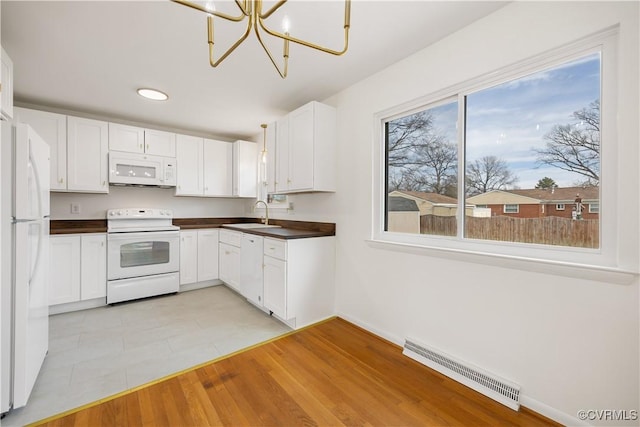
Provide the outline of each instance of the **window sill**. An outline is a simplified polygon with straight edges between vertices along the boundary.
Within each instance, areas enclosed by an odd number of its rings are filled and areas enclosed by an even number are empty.
[[[424,255],[494,266],[546,274],[550,274],[622,285],[629,285],[638,277],[639,272],[617,268],[531,258],[447,248],[435,247],[381,240],[365,240],[369,246],[376,249],[389,250],[420,255]]]

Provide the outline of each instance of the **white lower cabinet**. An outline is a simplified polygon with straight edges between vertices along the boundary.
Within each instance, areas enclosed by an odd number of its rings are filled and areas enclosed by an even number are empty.
[[[242,294],[240,287],[240,250],[242,233],[228,230],[221,229],[219,239],[220,239],[219,250],[219,275],[221,280],[236,291]]]
[[[334,314],[335,236],[283,240],[230,230],[220,229],[219,257],[220,279],[254,304],[270,312],[295,329],[326,319]]]
[[[241,294],[254,304],[263,307],[263,237],[247,233],[243,233],[242,237],[240,257],[240,284]]]
[[[198,281],[214,280],[219,278],[218,252],[219,236],[219,229],[202,229],[198,231]]]
[[[180,285],[184,285],[197,282],[198,255],[197,238],[197,230],[191,230],[187,231],[180,231]]]
[[[219,229],[199,229],[197,230],[186,230],[180,232],[180,286],[184,285],[218,279],[218,243]]]
[[[334,303],[335,237],[324,237],[285,240],[265,238],[263,266],[264,270],[264,307],[295,329],[326,319],[334,314]]]
[[[76,234],[72,235],[50,235],[50,278],[49,301],[50,306],[99,298],[106,298],[106,269],[107,259],[105,234]]]

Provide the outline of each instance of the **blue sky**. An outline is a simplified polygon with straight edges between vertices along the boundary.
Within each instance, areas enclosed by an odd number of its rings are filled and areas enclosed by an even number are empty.
[[[471,94],[467,95],[467,132],[466,151],[467,161],[471,162],[484,156],[492,155],[504,160],[519,179],[515,186],[522,188],[533,188],[540,178],[547,176],[555,180],[559,186],[566,187],[585,178],[579,175],[566,172],[554,167],[537,165],[533,148],[543,148],[545,144],[544,136],[557,124],[573,123],[572,112],[589,106],[589,104],[600,97],[600,54],[596,53],[554,68],[531,74],[522,78]],[[431,109],[435,127],[452,141],[456,141],[457,102]]]

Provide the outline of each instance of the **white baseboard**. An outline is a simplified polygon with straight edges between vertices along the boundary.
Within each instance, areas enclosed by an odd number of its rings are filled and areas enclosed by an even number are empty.
[[[61,314],[62,313],[77,311],[105,306],[106,306],[106,297],[97,298],[89,300],[60,304],[49,306],[49,315]]]
[[[590,424],[585,421],[581,420],[575,416],[572,416],[556,409],[536,400],[521,394],[520,401],[521,405],[537,413],[553,420],[567,426],[590,426]]]
[[[362,328],[401,347],[404,345],[404,338],[391,335],[385,332],[374,327],[369,324],[358,319],[350,316],[342,312],[337,312],[336,315],[341,318]]]
[[[218,279],[213,279],[215,280],[204,281],[185,285],[181,285],[179,289],[179,292],[189,291],[223,284],[223,282]]]

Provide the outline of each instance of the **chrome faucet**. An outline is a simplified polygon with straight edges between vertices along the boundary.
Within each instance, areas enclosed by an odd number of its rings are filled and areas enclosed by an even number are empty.
[[[264,204],[265,210],[265,217],[263,221],[264,224],[267,225],[269,224],[269,215],[268,206],[266,202],[262,200],[258,200],[254,205],[253,211],[254,209],[254,213],[257,207],[260,203]]]

